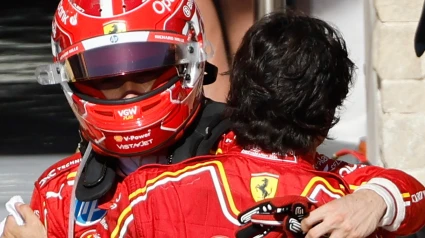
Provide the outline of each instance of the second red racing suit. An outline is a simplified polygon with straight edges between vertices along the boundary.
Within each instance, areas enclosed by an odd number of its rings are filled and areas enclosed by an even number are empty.
[[[251,207],[257,202],[267,198],[281,197],[288,195],[300,195],[318,201],[318,206],[351,193],[357,189],[372,189],[384,198],[387,204],[387,210],[381,222],[382,227],[377,233],[384,237],[391,237],[413,233],[420,229],[425,222],[425,201],[422,200],[425,188],[414,178],[401,171],[371,166],[349,164],[341,161],[332,160],[322,155],[303,156],[292,153],[281,155],[264,153],[258,149],[243,149],[236,145],[233,134],[229,133],[222,141],[218,151],[222,155],[197,157],[175,165],[150,165],[144,166],[126,178],[120,186],[107,214],[98,225],[97,236],[102,237],[209,237],[233,237],[240,224],[237,217],[242,211]]]
[[[40,218],[47,230],[48,237],[59,238],[68,237],[68,220],[71,214],[75,216],[75,237],[82,238],[94,237],[96,225],[105,216],[106,210],[98,208],[98,200],[88,202],[84,202],[76,200],[75,208],[75,212],[70,212],[70,203],[74,184],[76,184],[75,179],[78,168],[81,161],[81,154],[77,153],[69,157],[56,163],[45,171],[36,182],[31,202],[31,207]]]

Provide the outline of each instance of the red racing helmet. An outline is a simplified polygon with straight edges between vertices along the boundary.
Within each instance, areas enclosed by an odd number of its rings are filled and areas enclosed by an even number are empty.
[[[207,46],[201,17],[194,0],[61,0],[53,19],[51,40],[54,63],[49,65],[41,66],[35,70],[39,84],[60,84],[80,124],[81,133],[84,139],[92,143],[94,151],[106,155],[117,157],[143,156],[162,149],[169,146],[179,139],[196,114],[200,106],[205,65],[208,55],[206,51]],[[125,78],[140,77],[153,70],[161,73],[148,82],[150,88],[147,92],[131,98],[106,99],[100,90],[93,86],[93,82],[106,79],[119,82]]]

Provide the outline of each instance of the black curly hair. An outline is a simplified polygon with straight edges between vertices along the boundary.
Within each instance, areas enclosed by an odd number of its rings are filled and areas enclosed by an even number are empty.
[[[233,128],[239,145],[246,147],[255,146],[270,152],[285,153],[290,150],[309,152],[317,146],[318,139],[326,138],[330,128],[337,123],[339,118],[335,114],[335,110],[341,106],[349,91],[355,66],[348,56],[345,42],[337,31],[324,21],[298,13],[286,11],[286,13],[278,12],[267,15],[258,21],[247,31],[235,56],[232,68],[229,72],[231,81],[230,91],[227,100],[228,106],[226,111],[233,124]]]

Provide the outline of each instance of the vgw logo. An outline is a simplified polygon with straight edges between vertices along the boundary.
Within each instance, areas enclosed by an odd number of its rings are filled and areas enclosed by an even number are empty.
[[[77,200],[76,201],[75,211],[74,213],[75,219],[77,224],[81,226],[89,226],[98,223],[106,214],[106,210],[99,209],[97,206],[98,205],[98,201],[97,200],[88,202],[84,202]]]
[[[137,112],[137,106],[133,106],[135,107],[121,110],[118,111],[119,116],[123,118],[123,120],[130,120],[134,118],[134,114],[135,116]]]

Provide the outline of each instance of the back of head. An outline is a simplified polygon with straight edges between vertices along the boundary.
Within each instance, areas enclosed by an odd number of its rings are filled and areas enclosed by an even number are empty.
[[[288,150],[307,152],[315,149],[318,141],[326,137],[329,130],[338,120],[334,111],[342,104],[348,93],[352,80],[352,74],[355,66],[349,58],[344,41],[336,30],[322,20],[291,12],[286,13],[273,13],[264,17],[253,25],[245,35],[235,56],[231,74],[231,86],[228,98],[228,112],[233,124],[233,129],[241,146],[257,146],[266,151],[284,153]]]

